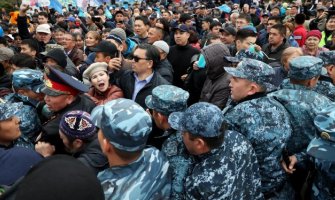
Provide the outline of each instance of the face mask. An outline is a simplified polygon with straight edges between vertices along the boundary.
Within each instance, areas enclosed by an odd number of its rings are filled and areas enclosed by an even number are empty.
[[[204,56],[201,54],[200,54],[197,65],[198,65],[199,68],[205,68],[206,64],[206,62]]]

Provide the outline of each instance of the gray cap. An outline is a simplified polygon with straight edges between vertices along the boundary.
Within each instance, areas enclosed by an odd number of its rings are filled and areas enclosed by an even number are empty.
[[[0,47],[0,62],[3,61],[10,60],[14,55],[14,51],[12,49],[5,47]]]
[[[288,74],[289,78],[295,79],[298,80],[307,80],[311,79],[320,75],[322,70],[323,65],[323,61],[319,58],[312,56],[301,56],[291,60],[289,63],[290,69]]]
[[[155,87],[152,91],[152,95],[148,95],[145,100],[146,105],[151,109],[155,110],[167,116],[172,112],[183,111],[187,108],[187,101],[189,97],[189,93],[186,91],[178,87],[170,85],[162,85]]]
[[[97,127],[101,128],[104,135],[115,148],[128,152],[132,152],[144,149],[148,136],[152,129],[152,122],[151,118],[147,112],[139,105],[133,101],[128,99],[120,98],[115,100],[110,101],[104,105],[98,106],[93,110],[91,114],[91,118],[93,122]]]
[[[127,38],[126,34],[124,30],[120,28],[115,28],[111,30],[110,35],[115,35],[122,39],[124,42]]]
[[[276,87],[272,84],[271,83],[275,72],[273,68],[267,64],[261,61],[256,60],[254,59],[244,58],[237,66],[236,68],[230,67],[224,67],[227,73],[231,74],[234,77],[242,78],[254,82],[265,87],[266,87],[267,91],[272,91]]]
[[[168,121],[172,128],[176,130],[183,131],[187,131],[194,135],[205,137],[216,137],[224,133],[220,130],[223,123],[224,119],[223,115],[220,109],[216,106],[212,104],[205,102],[200,102],[195,104],[194,104],[185,110],[185,112],[174,112],[169,115]]]
[[[154,42],[153,45],[154,46],[160,49],[166,53],[167,55],[169,52],[169,46],[165,41],[161,40]]]

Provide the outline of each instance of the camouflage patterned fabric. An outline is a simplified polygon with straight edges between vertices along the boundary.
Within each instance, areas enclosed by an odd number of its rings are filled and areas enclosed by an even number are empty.
[[[261,61],[263,61],[263,59],[260,54],[261,53],[252,52],[246,49],[243,49],[236,53],[235,57],[226,56],[225,58],[230,62],[232,62],[237,63],[241,61],[245,58],[253,59]]]
[[[31,90],[34,92],[39,93],[41,93],[41,89],[42,89],[44,85],[43,78],[43,74],[42,72],[38,70],[28,69],[20,69],[22,70],[17,70],[13,72],[12,77],[12,84],[15,89],[18,88],[18,89],[23,88]]]
[[[181,131],[170,130],[166,131],[170,135],[164,142],[162,146],[162,151],[166,156],[168,160],[170,165],[171,177],[172,181],[171,188],[171,194],[170,199],[178,200],[185,199],[185,190],[184,186],[187,176],[192,172],[194,160],[192,155],[189,154],[183,142],[182,135]]]
[[[320,52],[320,53],[318,57],[323,60],[325,66],[326,65],[335,64],[335,51],[324,51]]]
[[[187,107],[187,100],[189,96],[188,92],[182,89],[175,86],[169,85],[162,85],[155,87],[152,91],[152,95],[148,95],[145,100],[145,102],[148,107],[149,108],[161,113],[167,116],[172,112],[181,111],[185,110]]]
[[[200,199],[240,200],[244,199],[247,200],[251,199],[255,200],[260,199],[264,199],[260,189],[261,183],[259,172],[259,168],[254,150],[246,138],[239,133],[232,131],[227,131],[225,134],[224,143],[220,148],[214,149],[204,155],[200,155],[191,175],[186,179],[186,198],[195,200]]]
[[[185,146],[183,142],[181,133],[176,131],[172,129],[168,129],[163,133],[169,137],[164,141],[162,147],[162,151],[166,156],[168,160],[170,165],[169,169],[171,172],[171,179],[172,183],[171,188],[171,194],[170,198],[176,200],[181,199],[185,199],[184,185],[186,177],[190,172],[192,168],[192,157],[187,151]],[[187,101],[189,96],[188,92],[182,89],[175,86],[169,85],[161,85],[154,88],[151,95],[146,97],[146,104],[149,108],[168,116],[170,113],[178,111],[184,111],[187,107]]]
[[[183,131],[187,131],[194,135],[206,137],[215,137],[221,135],[220,129],[222,125],[223,121],[223,117],[219,108],[212,104],[204,102],[193,104],[193,105],[187,108],[185,112],[174,112],[170,114],[168,121],[172,128],[176,130]]]
[[[296,154],[298,161],[306,160],[306,149],[309,143],[316,135],[317,131],[313,123],[315,116],[323,109],[333,104],[328,98],[304,86],[290,83],[285,80],[285,84],[281,85],[282,89],[272,93],[270,95],[274,97],[284,105],[290,115],[293,130],[292,135],[289,140],[287,144],[287,150],[292,154]]]
[[[152,129],[152,122],[151,118],[147,112],[143,108],[133,101],[128,99],[121,98],[111,101],[102,106],[99,106],[94,109],[91,114],[92,121],[101,129],[105,137],[118,149],[131,152],[140,150],[145,147],[148,136]]]
[[[109,102],[104,105],[98,107],[93,110],[91,115],[92,121],[96,123],[101,129],[104,135],[114,147],[120,150],[131,152],[142,150],[141,156],[135,161],[127,165],[117,166],[113,166],[99,173],[97,178],[100,180],[104,190],[106,200],[113,199],[169,199],[170,196],[171,184],[169,169],[169,164],[164,154],[154,148],[144,149],[148,136],[151,130],[151,119],[148,113],[140,106],[132,100],[120,98]]]
[[[315,164],[316,174],[313,183],[311,196],[313,200],[335,199],[335,192],[334,188],[335,182],[335,128],[335,112],[334,107],[329,107],[318,113],[314,120],[314,123],[318,130],[319,136],[313,139],[309,145],[307,149],[307,153],[312,156]]]
[[[294,195],[285,189],[280,190],[287,181],[287,177],[280,164],[282,152],[291,134],[292,130],[290,123],[289,116],[285,109],[281,104],[271,97],[266,97],[264,93],[263,96],[257,95],[237,104],[233,103],[233,102],[222,111],[226,122],[229,124],[229,129],[237,131],[243,134],[251,143],[256,153],[260,168],[260,172],[262,184],[262,192],[268,194],[272,193],[276,196],[272,199],[292,199]]]
[[[255,154],[251,146],[243,136],[235,132],[231,132],[223,133],[221,129],[223,122],[223,117],[220,109],[215,105],[204,102],[200,102],[192,105],[184,112],[173,112],[169,117],[169,123],[172,128],[181,131],[187,131],[193,135],[209,138],[217,137],[225,133],[225,139],[221,147],[213,149],[206,153],[197,156],[196,162],[191,174],[186,180],[186,199],[261,199],[262,195],[260,189],[260,180],[257,161]]]
[[[244,59],[238,64],[236,68],[230,67],[225,67],[226,72],[230,74],[234,77],[236,77],[246,79],[250,81],[255,82],[260,85],[266,87],[267,91],[271,91],[275,89],[276,87],[272,84],[271,84],[273,77],[275,73],[274,69],[272,67],[265,63],[257,60],[251,59]]]
[[[291,60],[289,63],[290,71],[289,69],[288,77],[293,79],[300,80],[307,80],[320,75],[322,70],[323,62],[320,58],[315,57],[311,56],[300,56]]]
[[[0,105],[0,121],[6,120],[14,116],[22,109],[23,105],[22,103],[14,103],[6,102],[2,99],[1,98]]]
[[[154,148],[143,149],[142,155],[135,161],[130,164],[123,166],[113,166],[99,173],[98,178],[101,182],[105,195],[105,200],[113,200],[127,199],[131,200],[136,199],[142,200],[147,199],[170,199],[171,184],[169,174],[168,172],[169,164],[163,153]]]

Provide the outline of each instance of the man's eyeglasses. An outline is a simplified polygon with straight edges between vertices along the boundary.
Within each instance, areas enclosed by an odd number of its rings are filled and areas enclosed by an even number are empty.
[[[151,60],[147,58],[141,58],[137,56],[133,55],[132,58],[135,62],[139,62],[139,60],[142,60],[140,59],[145,60]]]

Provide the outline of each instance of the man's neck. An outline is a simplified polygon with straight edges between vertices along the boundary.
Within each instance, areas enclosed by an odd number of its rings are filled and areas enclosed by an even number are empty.
[[[276,49],[283,44],[283,40],[282,42],[274,45],[272,43],[271,48],[271,50],[275,50]]]
[[[63,49],[67,52],[65,53],[67,53],[73,50],[75,46],[72,47],[66,48]]]
[[[140,74],[136,73],[138,79],[142,81],[143,80],[144,80],[148,77],[154,72],[152,71],[148,71]]]
[[[148,34],[146,31],[144,34],[139,35],[139,38],[147,38]]]

